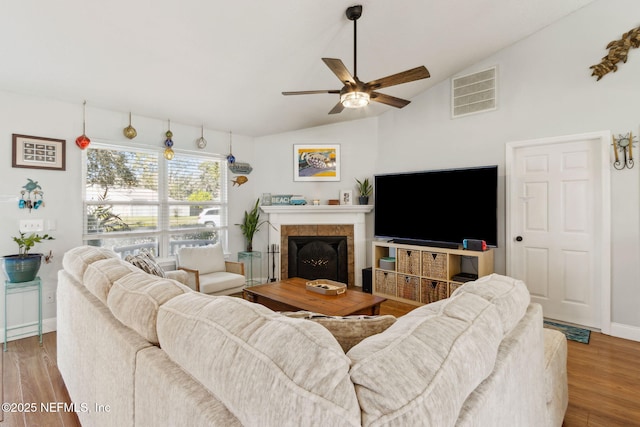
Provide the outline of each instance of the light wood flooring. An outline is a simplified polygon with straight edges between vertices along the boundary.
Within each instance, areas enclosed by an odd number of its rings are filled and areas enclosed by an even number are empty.
[[[588,345],[568,341],[568,352],[569,405],[563,427],[586,426],[595,427],[640,426],[640,343],[612,337],[594,332]],[[43,346],[39,346],[36,336],[10,342],[4,357],[3,382],[4,402],[12,403],[69,402],[68,394],[56,365],[56,332],[45,334]],[[0,426],[22,427],[39,426],[80,426],[75,413],[63,412],[43,412],[39,410],[33,413],[4,413],[4,421],[0,422]],[[416,307],[392,301],[387,301],[381,305],[381,314],[402,315]]]

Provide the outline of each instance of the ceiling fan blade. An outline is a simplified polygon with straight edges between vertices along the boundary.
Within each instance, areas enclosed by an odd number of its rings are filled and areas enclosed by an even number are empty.
[[[355,81],[351,74],[343,63],[340,59],[326,58],[321,58],[325,63],[338,78],[345,84],[350,83],[355,85]]]
[[[396,85],[410,82],[431,77],[430,76],[430,72],[424,66],[420,66],[409,70],[375,80],[368,82],[365,86],[371,90],[375,90]]]
[[[338,102],[332,109],[328,114],[336,114],[342,112],[344,108],[345,108],[341,102]]]
[[[395,97],[381,93],[377,92],[372,92],[370,95],[370,99],[373,101],[378,102],[398,108],[402,108],[410,103],[411,101]]]
[[[339,94],[341,90],[313,90],[311,91],[300,91],[286,92],[282,92],[283,95],[297,95],[318,94]]]

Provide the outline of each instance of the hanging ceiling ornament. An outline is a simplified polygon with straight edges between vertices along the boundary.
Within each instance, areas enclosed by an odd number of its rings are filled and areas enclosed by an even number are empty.
[[[164,154],[165,159],[170,160],[174,159],[174,152],[172,149],[173,144],[174,144],[171,138],[172,138],[173,134],[170,129],[170,120],[168,120],[168,129],[166,133],[165,132],[166,139],[164,142],[165,147]]]
[[[201,136],[200,138],[196,140],[197,147],[201,149],[203,149],[206,147],[207,143],[207,142],[203,135],[204,129],[204,125],[202,125],[201,130]]]
[[[135,128],[131,126],[131,111],[129,114],[129,126],[128,126],[123,129],[123,133],[125,137],[129,139],[133,139],[137,136],[137,132]]]
[[[230,165],[234,163],[236,159],[235,160],[235,156],[232,153],[232,132],[230,131],[229,149],[229,153],[227,157],[226,156],[227,161]]]
[[[83,150],[87,148],[89,145],[91,141],[90,140],[86,135],[86,125],[85,121],[86,117],[86,99],[83,103],[83,134],[76,139],[76,144],[79,148]]]

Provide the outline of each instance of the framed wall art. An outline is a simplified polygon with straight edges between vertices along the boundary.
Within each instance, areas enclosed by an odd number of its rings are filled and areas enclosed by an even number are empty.
[[[340,146],[336,144],[316,144],[310,145],[294,144],[294,181],[340,181]]]
[[[340,205],[352,205],[353,203],[353,194],[352,190],[340,190]]]
[[[21,168],[28,168],[58,170],[65,170],[66,165],[65,150],[66,141],[64,140],[25,135],[13,134],[12,139],[13,143],[12,148],[12,167]]]

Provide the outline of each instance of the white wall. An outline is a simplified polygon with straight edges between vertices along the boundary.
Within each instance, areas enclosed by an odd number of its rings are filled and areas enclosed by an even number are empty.
[[[499,164],[499,248],[496,253],[496,272],[505,273],[504,155],[506,142],[604,130],[610,130],[616,135],[633,131],[636,135],[640,134],[637,96],[640,88],[640,49],[631,50],[627,64],[619,64],[618,72],[609,74],[597,83],[588,67],[597,63],[607,53],[605,46],[639,24],[640,3],[630,0],[598,1],[466,70],[460,70],[460,75],[498,65],[499,110],[456,119],[450,119],[450,84],[448,80],[413,99],[411,104],[402,110],[392,109],[379,118],[377,132],[371,129],[372,121],[353,122],[349,125],[330,126],[256,139],[256,158],[260,158],[274,143],[287,148],[298,139],[329,138],[342,138],[344,147],[354,145],[354,150],[345,150],[344,160],[349,166],[343,174],[346,183],[351,176],[368,176],[379,173]],[[640,340],[640,312],[637,308],[640,297],[640,191],[639,166],[631,170],[612,171],[612,330],[619,335]],[[357,145],[344,134],[363,132],[378,137],[375,151],[371,142],[366,144],[366,150],[375,152],[375,158],[368,157],[366,165],[353,165],[348,157],[356,151],[359,157],[365,146],[364,141]],[[273,193],[287,181],[279,176],[259,185]],[[270,158],[275,169],[289,167],[275,156]],[[640,155],[640,146],[636,145],[636,155]]]

